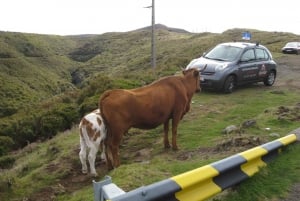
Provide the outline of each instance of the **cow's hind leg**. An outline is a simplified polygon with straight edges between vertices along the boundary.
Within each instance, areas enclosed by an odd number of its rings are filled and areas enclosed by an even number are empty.
[[[120,166],[119,150],[119,146],[121,142],[123,135],[125,128],[119,127],[119,130],[113,130],[113,132],[111,132],[115,135],[112,135],[110,139],[111,139],[110,144],[111,148],[111,152],[113,160],[113,168],[116,168]]]
[[[172,149],[174,150],[178,150],[177,141],[177,130],[179,122],[182,116],[182,114],[178,115],[177,114],[174,118],[173,116],[172,125]]]
[[[107,166],[108,170],[111,170],[118,167],[120,165],[119,154],[119,145],[120,141],[109,136],[106,140],[105,147],[105,153]]]
[[[119,165],[120,167],[119,151],[119,147],[118,145],[114,145],[108,144],[106,147],[106,151],[105,153],[107,166],[108,170],[111,170],[118,167]]]
[[[108,171],[112,170],[113,168],[113,162],[112,151],[111,144],[112,138],[111,140],[111,135],[107,135],[106,139],[104,139],[104,149],[107,167]]]
[[[116,168],[120,166],[119,150],[119,145],[113,145],[112,148],[113,163],[113,167]]]
[[[166,148],[170,148],[171,147],[169,141],[168,137],[169,127],[169,120],[167,120],[164,124],[164,147]]]
[[[82,172],[83,174],[87,174],[88,171],[87,170],[86,158],[87,154],[87,146],[83,138],[80,135],[80,149],[79,156],[82,166]]]

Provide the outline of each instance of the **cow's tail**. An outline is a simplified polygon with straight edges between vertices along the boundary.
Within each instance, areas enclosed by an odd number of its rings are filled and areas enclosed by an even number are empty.
[[[113,158],[111,150],[111,148],[108,143],[108,142],[112,140],[111,131],[111,127],[108,121],[107,120],[107,111],[104,105],[105,99],[110,95],[109,91],[105,91],[101,96],[99,100],[99,104],[98,106],[100,110],[101,115],[103,119],[104,124],[106,128],[106,138],[104,140],[104,146],[106,150],[105,152],[106,156],[106,160],[107,162],[111,161],[113,164]]]
[[[105,99],[109,96],[109,92],[104,92],[100,98],[99,100],[99,104],[98,106],[100,110],[101,115],[103,119],[107,131],[107,135],[110,129],[108,128],[110,128],[109,124],[107,120],[106,113],[106,111],[104,107],[104,103],[103,103]]]

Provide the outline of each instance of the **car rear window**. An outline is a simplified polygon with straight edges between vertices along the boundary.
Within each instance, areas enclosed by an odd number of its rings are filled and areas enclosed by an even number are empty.
[[[297,47],[297,43],[295,42],[289,42],[291,43],[287,43],[286,46],[287,47]]]

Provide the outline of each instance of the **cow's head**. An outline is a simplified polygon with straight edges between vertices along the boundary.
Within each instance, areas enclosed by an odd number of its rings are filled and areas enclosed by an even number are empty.
[[[201,91],[200,84],[200,71],[194,68],[190,68],[192,69],[184,70],[182,71],[183,75],[189,80],[190,80],[191,83],[192,81],[192,86],[194,87],[194,91],[196,92],[200,92]]]

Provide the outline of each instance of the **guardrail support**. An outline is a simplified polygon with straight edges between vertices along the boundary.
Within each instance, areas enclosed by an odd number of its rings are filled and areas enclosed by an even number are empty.
[[[124,191],[113,183],[112,182],[111,177],[107,176],[106,175],[104,181],[96,182],[93,179],[94,195],[94,201],[105,201],[121,195],[126,193]]]
[[[300,141],[300,128],[296,129],[293,131],[289,133],[291,134],[295,134],[297,138],[297,141]]]

